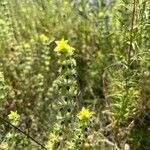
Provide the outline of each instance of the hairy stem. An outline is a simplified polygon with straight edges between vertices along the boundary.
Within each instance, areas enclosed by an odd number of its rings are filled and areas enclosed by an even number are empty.
[[[133,41],[133,30],[134,26],[135,14],[136,0],[134,0],[133,4],[132,17],[131,25],[130,34],[130,41],[128,55],[128,66],[130,66],[131,58],[132,45]]]

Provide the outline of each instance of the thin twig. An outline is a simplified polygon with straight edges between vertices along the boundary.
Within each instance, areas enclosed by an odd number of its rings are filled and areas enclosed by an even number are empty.
[[[134,0],[133,4],[132,17],[131,27],[130,32],[130,41],[128,55],[128,66],[130,66],[131,58],[132,45],[133,41],[133,30],[134,26],[135,14],[136,0]]]
[[[44,149],[47,150],[47,148],[41,144],[36,140],[28,134],[23,131],[9,122],[10,121],[5,120],[4,118],[0,116],[0,119],[4,122],[10,126],[14,128],[20,132],[33,141]]]

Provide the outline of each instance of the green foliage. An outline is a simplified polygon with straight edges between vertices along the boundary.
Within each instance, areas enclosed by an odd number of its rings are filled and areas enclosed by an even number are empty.
[[[0,72],[0,106],[1,106],[1,108],[0,109],[2,109],[2,104],[3,104],[3,102],[5,101],[5,98],[6,98],[6,92],[7,92],[7,88],[5,84],[5,79],[4,79],[4,76],[2,72]],[[2,111],[2,110],[1,110]]]
[[[128,149],[133,150],[148,150],[150,146],[150,136],[149,132],[150,120],[150,42],[150,0],[84,0],[1,0],[0,3],[0,108],[0,149],[26,150],[30,149],[41,150],[41,144],[48,149],[95,150],[99,149],[118,150]],[[76,49],[73,53],[61,52],[54,52],[57,45],[55,41],[62,38],[68,39],[70,44]],[[94,118],[90,118],[85,122],[77,118],[77,115],[83,107],[91,110],[95,112]],[[15,122],[8,117],[12,112],[17,112],[19,117]],[[13,124],[24,133],[19,132],[12,126],[9,123]]]

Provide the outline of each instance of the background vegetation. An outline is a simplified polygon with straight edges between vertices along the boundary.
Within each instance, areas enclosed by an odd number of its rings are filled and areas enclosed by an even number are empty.
[[[26,150],[31,149],[35,150],[44,149],[54,150],[58,149],[63,150],[125,150],[150,150],[150,0],[1,0],[0,3],[0,107],[0,149],[9,150]],[[59,97],[64,97],[68,94],[61,92],[59,86],[64,87],[65,77],[61,69],[62,65],[60,60],[66,60],[68,57],[59,56],[54,50],[56,46],[55,41],[63,38],[69,40],[69,44],[75,48],[73,56],[69,56],[69,62],[75,64],[67,72],[74,72],[75,76],[71,80],[75,89],[71,92],[76,96],[73,104],[65,106],[64,102],[59,103]],[[87,108],[96,113],[85,123],[78,119],[77,115],[83,107]],[[60,115],[64,120],[71,111],[71,128],[67,123],[63,126],[56,118]],[[11,111],[16,112],[18,116],[10,117]],[[22,133],[16,128],[21,129]],[[70,138],[69,134],[73,135]]]

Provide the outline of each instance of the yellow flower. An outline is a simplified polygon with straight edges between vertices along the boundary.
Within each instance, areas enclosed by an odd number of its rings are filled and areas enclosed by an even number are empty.
[[[100,51],[98,51],[97,54],[97,58],[102,59],[104,58],[104,54]]]
[[[6,23],[4,20],[0,19],[0,25],[5,25]]]
[[[18,50],[22,47],[18,45],[14,47],[16,48],[14,49]]]
[[[34,39],[30,39],[29,43],[30,42],[32,44],[35,42]]]
[[[25,43],[24,46],[25,49],[30,49],[30,44],[29,43]]]
[[[17,111],[10,111],[10,115],[9,113],[8,117],[10,120],[14,120],[19,118],[19,113],[18,115]]]
[[[81,111],[77,114],[77,117],[81,120],[87,119],[91,117],[91,116],[95,114],[95,112],[90,112],[89,109],[87,109],[83,107]]]
[[[68,40],[64,40],[64,39],[63,37],[60,41],[56,41],[57,46],[55,46],[57,47],[53,50],[58,52],[62,51],[65,51],[69,53],[73,52],[75,49],[68,44]]]
[[[49,40],[49,39],[45,34],[41,34],[40,36],[40,40],[44,42],[48,42]]]

